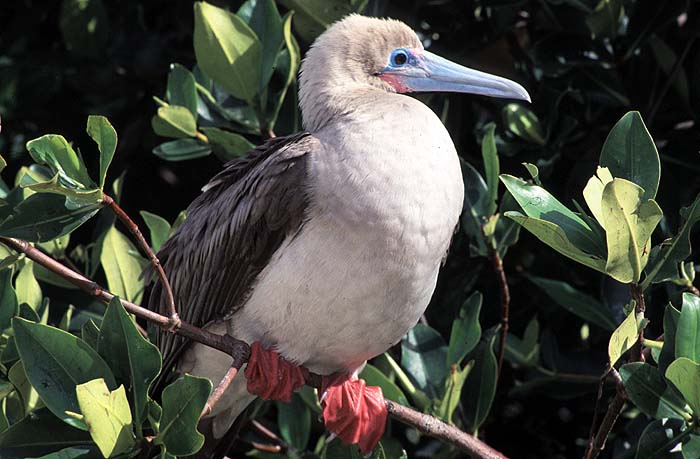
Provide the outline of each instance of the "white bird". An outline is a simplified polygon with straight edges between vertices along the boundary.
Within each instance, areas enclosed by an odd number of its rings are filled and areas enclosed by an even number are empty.
[[[447,91],[529,100],[528,93],[517,83],[456,64],[426,51],[417,35],[403,22],[351,15],[334,24],[318,37],[303,61],[300,78],[300,104],[305,132],[271,140],[249,153],[247,157],[231,161],[206,186],[187,211],[188,218],[158,254],[172,285],[181,317],[192,324],[276,351],[286,361],[322,375],[337,373],[355,376],[365,362],[392,347],[415,325],[427,307],[463,205],[463,183],[458,156],[448,132],[432,110],[404,92]],[[163,333],[159,340],[167,366],[176,364],[178,371],[210,378],[216,386],[230,365],[231,357],[219,351]],[[241,372],[210,415],[213,437],[221,437],[254,396],[247,391],[245,378]],[[165,296],[156,284],[149,301],[152,309],[166,311]],[[270,374],[267,384],[276,385],[275,376]]]

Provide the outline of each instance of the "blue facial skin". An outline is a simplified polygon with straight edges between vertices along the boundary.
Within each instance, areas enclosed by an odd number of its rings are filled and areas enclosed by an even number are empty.
[[[517,83],[507,79],[465,67],[424,50],[397,48],[389,55],[389,63],[380,74],[390,75],[396,78],[411,92],[455,92],[477,94],[501,98],[509,98],[530,101],[529,95],[525,89]]]

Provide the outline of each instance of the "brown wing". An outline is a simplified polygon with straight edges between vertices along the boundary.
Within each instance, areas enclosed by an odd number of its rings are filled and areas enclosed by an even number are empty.
[[[160,249],[158,256],[171,283],[179,314],[183,320],[197,326],[203,326],[212,321],[231,315],[243,305],[257,277],[286,237],[295,234],[302,226],[307,205],[306,186],[308,154],[314,145],[314,140],[307,132],[273,139],[248,153],[246,157],[232,161],[203,188],[203,192],[188,208],[185,222]],[[182,337],[161,331],[158,342],[164,359],[164,372],[174,363],[187,344]],[[153,288],[149,301],[149,308],[164,313],[168,310],[159,282]]]

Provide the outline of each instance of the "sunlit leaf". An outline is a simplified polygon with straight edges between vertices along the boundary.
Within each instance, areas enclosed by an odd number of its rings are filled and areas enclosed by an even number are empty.
[[[101,245],[100,261],[105,272],[109,289],[113,294],[132,302],[139,303],[144,290],[144,281],[140,277],[146,262],[139,256],[137,250],[128,237],[127,237],[113,226],[102,236]]]
[[[545,141],[544,134],[538,117],[530,110],[521,104],[515,103],[509,103],[503,109],[503,115],[505,124],[510,131],[517,136],[527,141],[540,145],[544,145]]]
[[[270,80],[273,72],[276,59],[283,42],[282,21],[278,10],[273,0],[247,0],[239,9],[236,14],[240,18],[253,30],[261,43],[260,76],[260,89],[265,88]]]
[[[152,119],[152,127],[155,133],[161,136],[176,138],[183,138],[194,137],[197,133],[197,127],[195,118],[188,108],[180,106],[171,105],[158,108],[157,113]]]
[[[196,83],[193,74],[179,63],[171,64],[167,82],[166,97],[169,103],[174,106],[186,107],[190,112],[193,118],[196,119],[198,106],[197,99]]]
[[[491,215],[496,211],[497,205],[496,203],[498,195],[499,176],[500,170],[499,161],[494,136],[495,128],[495,124],[491,123],[485,127],[485,133],[482,140],[482,157],[484,162],[485,176],[487,184],[488,196],[488,210],[487,215]]]
[[[474,365],[474,361],[470,361],[464,368],[460,370],[458,365],[453,365],[450,372],[445,379],[445,385],[444,394],[439,403],[439,408],[435,414],[445,422],[452,423],[452,417],[459,404],[463,387],[466,380],[470,372]]]
[[[697,363],[700,363],[700,298],[690,293],[683,293],[683,302],[677,327],[675,331],[675,357],[685,357]]]
[[[94,182],[90,179],[85,165],[79,154],[75,152],[71,146],[62,135],[48,134],[28,142],[26,147],[32,157],[37,163],[48,166],[52,172],[60,174],[60,179],[70,186],[80,189],[90,189],[95,187]]]
[[[115,130],[109,122],[104,116],[96,116],[92,115],[88,117],[87,128],[87,132],[93,140],[97,143],[100,154],[99,167],[99,179],[98,183],[100,188],[104,187],[107,171],[116,150],[117,142],[117,134]]]
[[[647,363],[633,362],[622,366],[619,371],[628,396],[637,408],[652,418],[658,419],[669,418],[683,419],[687,414],[684,409],[684,403],[667,384],[661,372],[655,367]]]
[[[213,151],[221,160],[225,162],[241,157],[254,148],[254,145],[245,138],[239,134],[212,127],[204,127],[200,129],[207,137],[211,145]]]
[[[42,303],[42,292],[39,284],[34,275],[34,262],[28,259],[20,270],[15,281],[15,287],[18,303],[28,303],[34,310],[38,310]]]
[[[683,396],[685,400],[690,406],[696,417],[700,412],[700,363],[696,363],[685,357],[680,357],[670,364],[666,371],[666,378],[673,383]]]
[[[610,367],[614,366],[623,354],[633,347],[637,343],[640,329],[644,322],[643,313],[638,313],[633,309],[626,318],[617,328],[612,334],[608,346],[608,352]]]
[[[589,180],[583,191],[584,199],[591,212],[599,224],[603,225],[602,196],[605,185],[613,180],[613,178],[608,169],[604,167],[598,167],[596,174],[592,177]]]
[[[155,214],[145,211],[140,211],[140,214],[149,229],[150,233],[151,246],[153,250],[157,252],[163,243],[168,239],[171,229],[171,225],[163,218]]]

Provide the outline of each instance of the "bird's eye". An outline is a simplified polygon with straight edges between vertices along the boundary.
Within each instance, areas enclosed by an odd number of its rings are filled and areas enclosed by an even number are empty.
[[[408,60],[408,54],[406,50],[402,49],[398,49],[393,51],[390,58],[390,64],[393,66],[402,66],[406,64]]]

